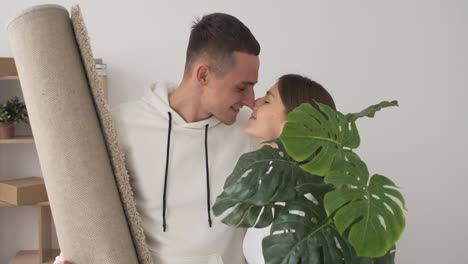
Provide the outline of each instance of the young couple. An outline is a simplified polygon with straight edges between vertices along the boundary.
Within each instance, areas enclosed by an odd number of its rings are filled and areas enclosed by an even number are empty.
[[[116,126],[127,160],[127,164],[146,236],[155,264],[240,264],[246,261],[250,264],[263,263],[261,241],[268,233],[267,229],[259,230],[251,229],[247,231],[222,224],[218,218],[212,218],[211,208],[217,196],[222,192],[224,183],[242,154],[260,148],[260,142],[277,138],[281,133],[287,113],[302,103],[315,101],[335,108],[332,97],[321,85],[303,76],[292,74],[281,76],[265,95],[255,100],[254,87],[258,79],[260,45],[247,27],[235,17],[226,14],[216,13],[205,16],[193,25],[187,50],[185,72],[179,85],[165,82],[158,82],[150,86],[141,100],[120,105],[113,112]],[[56,264],[67,257],[58,256]]]

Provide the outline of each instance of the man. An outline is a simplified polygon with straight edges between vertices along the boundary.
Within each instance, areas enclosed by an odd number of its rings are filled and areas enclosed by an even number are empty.
[[[193,25],[188,44],[184,77],[178,86],[165,82],[158,82],[150,86],[141,100],[120,105],[113,112],[117,130],[125,152],[129,171],[144,229],[155,264],[203,264],[212,263],[237,264],[244,263],[242,250],[243,230],[223,225],[219,219],[212,219],[210,209],[217,195],[221,193],[226,178],[232,171],[240,155],[253,149],[256,143],[243,132],[250,113],[243,106],[254,107],[254,87],[258,78],[260,45],[247,27],[235,17],[226,14],[216,13],[205,16]]]

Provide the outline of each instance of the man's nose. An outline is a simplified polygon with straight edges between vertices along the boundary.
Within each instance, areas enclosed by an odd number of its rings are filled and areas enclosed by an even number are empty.
[[[255,101],[254,97],[255,97],[253,89],[248,89],[248,92],[247,90],[244,96],[243,103],[243,104],[252,109],[253,109],[254,105],[255,105]]]

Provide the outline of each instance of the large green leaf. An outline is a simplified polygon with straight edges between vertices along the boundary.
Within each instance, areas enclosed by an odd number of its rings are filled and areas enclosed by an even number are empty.
[[[326,105],[318,104],[320,111],[316,109],[309,104],[306,103],[301,105],[288,114],[286,123],[281,134],[280,138],[284,145],[287,152],[293,159],[302,163],[301,168],[313,174],[322,176],[326,174],[333,163],[343,158],[342,151],[345,147],[350,148],[358,148],[360,141],[358,132],[354,123],[350,124],[345,116],[339,112],[332,109]]]
[[[328,191],[332,190],[332,186],[321,183],[307,183],[297,187],[301,194],[308,193],[310,198],[302,196],[293,201],[286,203],[285,207],[274,222],[271,228],[272,235],[265,237],[262,242],[263,252],[266,264],[278,264],[282,263],[294,264],[299,263],[324,264],[357,263],[357,257],[350,246],[339,233],[326,213],[323,204],[323,197]],[[278,231],[280,234],[273,234]]]
[[[333,221],[342,235],[349,228],[348,240],[354,248],[359,256],[374,257],[380,257],[386,254],[399,238],[403,231],[405,226],[405,220],[401,206],[405,207],[405,202],[400,192],[396,190],[396,186],[392,181],[385,177],[380,175],[374,175],[370,178],[366,164],[354,153],[348,150],[344,152],[346,159],[339,162],[334,165],[331,171],[325,178],[325,182],[334,185],[336,189],[326,194],[325,199],[325,208],[328,215],[333,215]]]
[[[332,186],[321,183],[307,183],[296,187],[301,195],[296,200],[288,202],[273,223],[270,231],[271,235],[264,238],[262,242],[263,252],[266,264],[296,264],[305,263],[328,264],[394,264],[394,251],[389,251],[382,258],[375,258],[359,257],[346,239],[349,234],[341,235],[327,214],[324,209],[323,198],[326,193],[333,190]],[[306,193],[310,196],[301,196]]]
[[[273,143],[277,144],[279,148],[274,148],[269,145],[265,145],[259,150],[242,155],[232,173],[228,178],[225,184],[222,194],[218,196],[212,210],[215,216],[220,216],[230,208],[234,209],[221,221],[228,225],[242,227],[265,227],[271,224],[281,207],[275,202],[284,202],[296,199],[297,194],[295,188],[296,186],[306,182],[321,181],[320,177],[312,175],[302,170],[292,158],[286,154],[284,148],[279,140],[275,140]]]
[[[286,123],[280,137],[289,155],[295,160],[301,163],[301,168],[313,174],[323,176],[327,174],[332,164],[344,158],[343,149],[354,149],[360,146],[360,137],[355,123],[356,119],[366,116],[373,117],[375,113],[383,108],[398,105],[397,101],[389,102],[385,101],[367,108],[359,113],[345,115],[323,104],[317,103],[319,110],[306,103],[301,105],[288,114]]]

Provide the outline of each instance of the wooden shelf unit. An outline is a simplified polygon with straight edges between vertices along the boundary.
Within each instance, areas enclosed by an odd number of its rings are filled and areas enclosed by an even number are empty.
[[[0,80],[19,80],[19,77],[17,76],[0,76]]]
[[[1,201],[0,202],[0,208],[23,206],[32,206],[37,208],[39,219],[38,224],[39,236],[39,250],[19,250],[16,255],[8,264],[53,264],[55,257],[60,253],[60,249],[52,249],[52,216],[49,202],[45,201],[29,205],[14,205]],[[15,144],[34,143],[33,135],[29,136],[17,136],[11,139],[0,139],[0,144]],[[107,99],[108,92],[107,85],[107,79],[106,64],[103,64],[102,59],[95,59],[96,64],[100,66],[97,70],[102,79],[104,91]],[[0,69],[0,81],[5,80],[19,80],[19,76],[9,76],[1,75],[3,69]]]
[[[43,258],[41,260],[41,252],[38,250],[23,250],[25,251],[20,251],[16,254],[15,258],[10,261],[9,264],[34,264],[38,263],[45,264],[53,264],[55,259],[54,255],[55,256],[56,256],[61,252],[58,250],[53,250],[48,253],[49,257]]]
[[[49,202],[45,201],[34,204],[28,205],[15,205],[0,201],[0,207],[34,206],[37,208],[39,218],[38,223],[39,237],[38,235],[39,243],[39,250],[23,250],[19,251],[13,259],[8,264],[52,264],[54,261],[56,256],[59,255],[60,251],[59,249],[52,249],[52,216]]]
[[[16,137],[9,139],[0,139],[0,144],[7,144],[30,143],[34,143],[34,140],[32,136],[16,136]]]
[[[33,204],[23,205],[16,205],[7,203],[3,201],[0,201],[0,207],[10,207],[27,206],[50,206],[49,201],[45,201]]]

